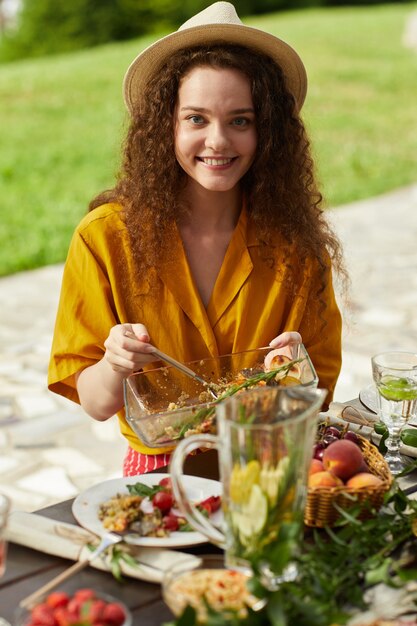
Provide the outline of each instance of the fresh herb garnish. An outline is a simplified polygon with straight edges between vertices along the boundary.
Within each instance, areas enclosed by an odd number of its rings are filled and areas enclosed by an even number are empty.
[[[242,383],[236,383],[231,385],[213,402],[211,407],[204,407],[198,410],[189,422],[182,425],[179,431],[173,438],[174,440],[183,438],[186,432],[202,422],[202,421],[215,416],[215,410],[214,406],[223,400],[234,395],[238,392],[242,390],[257,386],[262,382],[269,383],[274,380],[278,373],[282,373],[287,374],[294,364],[298,363],[304,360],[305,357],[293,360],[279,367],[267,372],[260,372],[248,378]]]
[[[139,482],[132,485],[127,485],[127,489],[131,495],[137,495],[143,498],[147,497],[152,500],[153,496],[158,492],[166,490],[163,486],[157,484],[152,486],[149,486],[145,484]]]

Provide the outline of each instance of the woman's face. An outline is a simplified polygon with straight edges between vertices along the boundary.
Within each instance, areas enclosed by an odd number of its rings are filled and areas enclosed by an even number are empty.
[[[204,66],[194,68],[182,78],[179,89],[175,114],[175,147],[176,157],[182,168],[195,183],[210,191],[229,191],[236,187],[253,162],[257,145],[257,135],[255,125],[255,115],[249,80],[243,73],[234,69],[223,69]]]

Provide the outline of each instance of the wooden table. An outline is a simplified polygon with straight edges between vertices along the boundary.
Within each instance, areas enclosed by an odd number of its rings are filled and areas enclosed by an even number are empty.
[[[159,626],[164,622],[172,619],[172,614],[163,602],[160,585],[126,577],[124,583],[118,583],[110,573],[87,567],[65,583],[65,590],[71,592],[79,588],[90,587],[94,589],[114,596],[127,605],[133,614],[133,626]],[[62,571],[69,567],[71,562],[65,559],[49,555],[15,544],[9,544],[6,572],[0,582],[0,616],[13,623],[13,616],[21,600],[46,583]],[[76,524],[71,511],[72,500],[68,500],[38,511],[38,513],[55,520]],[[210,543],[185,549],[194,554],[201,554],[222,552]]]
[[[118,583],[110,573],[87,567],[74,577],[65,583],[65,589],[70,592],[82,587],[90,587],[117,597],[129,607],[133,615],[133,626],[159,626],[172,618],[172,614],[163,602],[160,585],[129,578],[122,584]],[[19,545],[9,544],[6,572],[0,583],[0,615],[13,623],[14,613],[21,600],[46,583],[72,563],[65,559],[48,555]],[[52,519],[73,524],[77,523],[71,512],[71,499],[38,511],[38,513]],[[407,492],[417,492],[417,471],[400,480],[400,485]],[[221,550],[210,544],[206,543],[199,546],[190,547],[185,550],[194,554],[221,553]]]

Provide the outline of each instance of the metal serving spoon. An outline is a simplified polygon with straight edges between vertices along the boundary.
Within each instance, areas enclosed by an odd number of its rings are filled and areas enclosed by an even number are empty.
[[[188,376],[194,379],[207,388],[213,399],[218,399],[218,394],[213,387],[212,384],[205,380],[195,372],[186,366],[182,363],[176,360],[170,356],[164,353],[156,348],[155,347],[151,353],[160,359],[168,363]]]
[[[217,392],[211,383],[205,380],[195,372],[180,362],[156,348],[153,348],[152,352],[149,352],[158,358],[168,363],[177,369],[191,378],[197,381],[201,384],[208,390],[212,397],[216,400],[218,399],[218,394]],[[124,334],[132,338],[137,338],[132,332],[128,331]]]

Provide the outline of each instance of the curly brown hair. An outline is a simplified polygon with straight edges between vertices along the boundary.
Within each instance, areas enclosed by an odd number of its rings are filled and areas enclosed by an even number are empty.
[[[248,214],[256,227],[259,240],[273,247],[278,233],[290,248],[296,244],[299,263],[298,269],[293,268],[292,289],[297,275],[302,271],[307,259],[316,259],[320,277],[318,291],[319,296],[328,279],[329,257],[338,272],[345,276],[340,243],[326,221],[321,207],[322,197],[315,182],[313,161],[305,127],[299,115],[293,95],[287,90],[282,70],[269,56],[242,46],[221,44],[184,49],[174,54],[151,80],[133,112],[124,147],[124,158],[119,179],[114,189],[99,195],[90,204],[90,210],[109,200],[120,202],[124,209],[124,216],[137,266],[143,270],[158,265],[158,256],[170,246],[164,245],[171,228],[188,209],[178,200],[188,178],[176,160],[174,146],[174,118],[178,91],[182,77],[195,67],[234,68],[243,73],[250,81],[255,113],[255,120],[258,140],[256,154],[252,165],[241,181],[242,190],[246,199]]]

